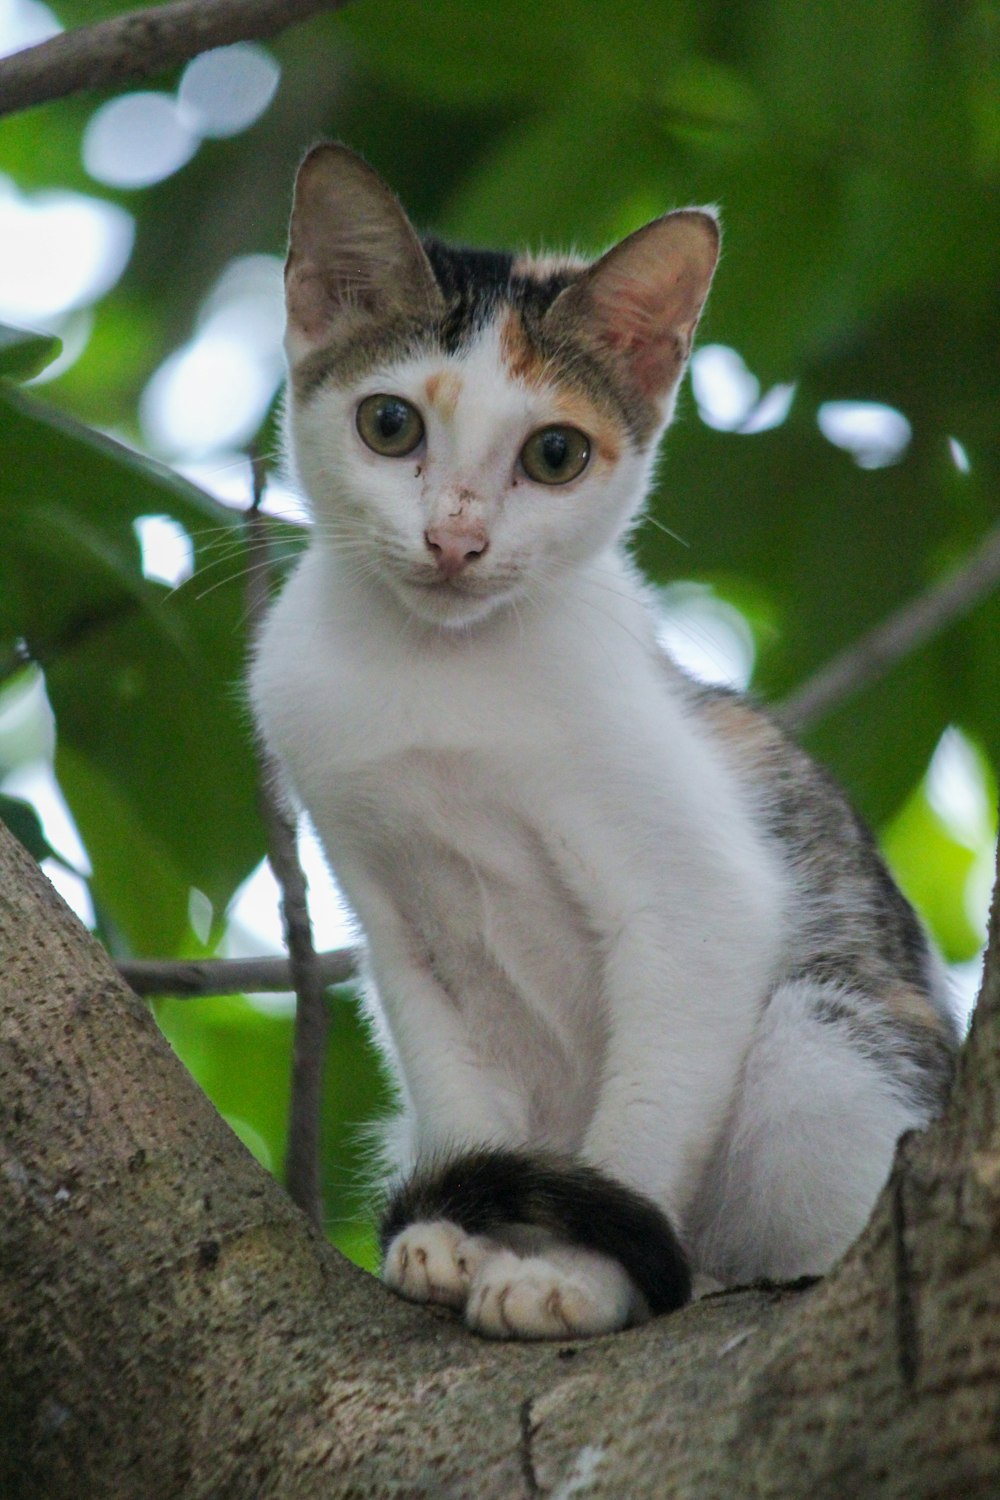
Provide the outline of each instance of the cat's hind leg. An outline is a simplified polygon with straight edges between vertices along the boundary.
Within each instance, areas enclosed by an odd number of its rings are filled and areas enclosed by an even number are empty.
[[[925,1126],[943,1104],[953,1064],[954,1031],[927,997],[902,986],[879,997],[833,983],[804,979],[781,984],[771,996],[746,1059],[740,1089],[694,1208],[686,1223],[686,1240],[697,1269],[732,1285],[763,1279],[783,1280],[824,1273],[860,1234],[891,1168],[897,1139],[906,1130]]]

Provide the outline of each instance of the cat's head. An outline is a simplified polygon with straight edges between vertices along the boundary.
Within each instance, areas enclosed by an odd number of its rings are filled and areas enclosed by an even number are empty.
[[[342,145],[321,145],[310,151],[298,172],[286,270],[287,350],[290,368],[289,422],[293,462],[317,521],[317,544],[337,550],[357,571],[379,578],[413,615],[447,626],[470,625],[509,601],[540,596],[568,569],[595,556],[622,534],[642,502],[658,438],[668,420],[719,253],[716,219],[703,209],[667,214],[627,237],[594,263],[462,250],[418,237],[397,200],[371,169]]]

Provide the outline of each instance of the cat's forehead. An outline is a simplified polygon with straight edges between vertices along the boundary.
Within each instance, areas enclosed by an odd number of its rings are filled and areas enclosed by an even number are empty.
[[[525,336],[523,322],[515,307],[499,307],[492,319],[481,326],[452,353],[438,346],[417,350],[372,373],[361,389],[390,388],[414,402],[426,420],[449,430],[453,453],[469,455],[515,439],[520,444],[530,428],[548,423],[566,423],[583,429],[606,460],[617,461],[626,435],[620,419],[577,384],[564,378],[559,368],[540,357]]]
[[[427,322],[396,316],[355,317],[343,334],[334,327],[330,343],[303,358],[291,372],[297,398],[307,400],[327,384],[348,387],[365,380],[371,373],[432,354],[475,359],[481,365],[484,346],[510,358],[524,375],[530,327],[536,328],[557,296],[586,269],[586,261],[570,256],[535,257],[507,252],[454,247],[431,237],[421,242],[443,297],[443,307]],[[510,330],[498,345],[489,335],[496,329]]]
[[[449,427],[496,429],[511,421],[533,420],[566,399],[560,388],[556,372],[547,372],[528,356],[519,315],[513,308],[496,306],[488,320],[478,322],[455,347],[435,338],[414,346],[372,371],[361,384],[361,390],[391,387],[415,402],[425,415],[430,415]]]
[[[586,262],[573,256],[535,256],[452,246],[428,236],[422,243],[447,307],[438,331],[440,342],[449,353],[461,348],[486,324],[499,318],[508,310],[513,310],[530,323],[539,322],[556,298],[586,269]]]
[[[579,420],[594,428],[593,413],[639,444],[647,440],[660,422],[655,405],[639,398],[615,360],[599,357],[585,339],[548,337],[545,316],[559,296],[582,276],[590,263],[573,255],[543,255],[460,248],[429,237],[421,242],[443,300],[425,319],[395,312],[388,316],[357,314],[331,330],[331,342],[294,364],[291,374],[295,398],[306,403],[328,386],[351,391],[381,378],[420,371],[431,380],[428,400],[448,418],[458,409],[461,391],[473,381],[481,401],[499,384],[559,398],[561,420]],[[420,396],[410,383],[407,394]]]

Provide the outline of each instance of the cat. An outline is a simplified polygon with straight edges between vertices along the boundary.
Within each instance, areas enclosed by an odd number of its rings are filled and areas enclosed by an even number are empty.
[[[308,153],[297,176],[287,264],[288,446],[315,523],[308,549],[261,629],[249,675],[257,726],[312,820],[369,945],[369,1013],[400,1090],[394,1185],[383,1218],[384,1280],[405,1298],[451,1305],[482,1335],[559,1339],[612,1331],[684,1304],[697,1276],[724,1285],[825,1273],[863,1228],[903,1131],[926,1125],[945,1101],[958,1040],[941,963],[861,822],[830,778],[743,696],[690,681],[662,652],[652,598],[623,548],[642,507],[719,254],[715,214],[691,208],[649,222],[594,262],[454,249],[416,233],[389,187],[347,147],[324,143]]]

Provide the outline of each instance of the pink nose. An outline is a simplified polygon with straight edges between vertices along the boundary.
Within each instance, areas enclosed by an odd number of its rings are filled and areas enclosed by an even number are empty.
[[[424,534],[425,543],[432,554],[439,574],[446,579],[452,579],[487,551],[488,540],[481,526],[473,525],[454,527],[438,524],[430,527]]]

